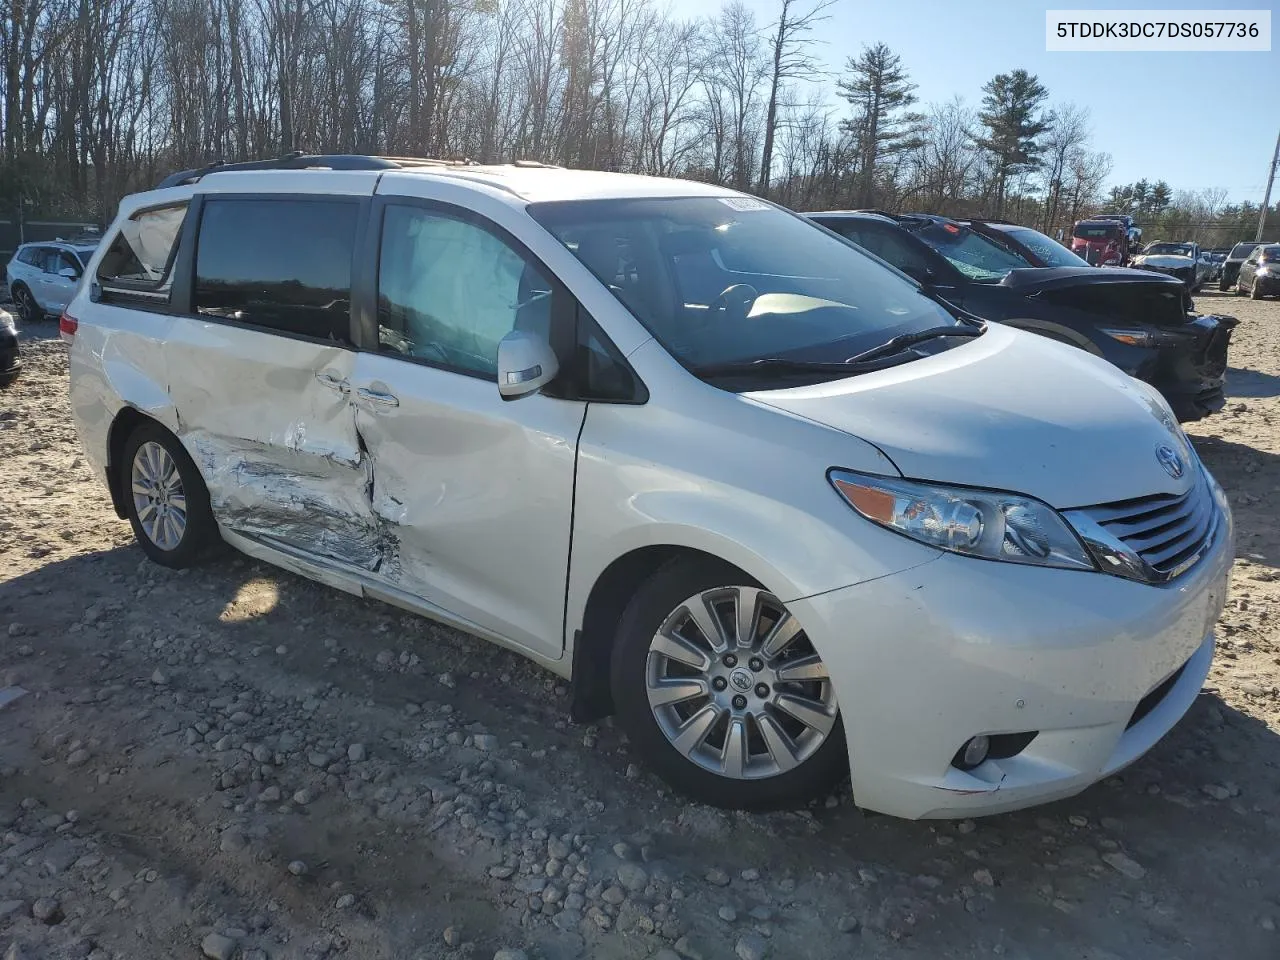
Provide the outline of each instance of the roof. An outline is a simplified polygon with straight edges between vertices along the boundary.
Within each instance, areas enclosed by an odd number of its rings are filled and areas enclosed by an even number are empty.
[[[693,196],[738,196],[738,192],[714,185],[695,181],[629,174],[550,167],[538,167],[515,164],[443,167],[417,167],[386,174],[388,181],[400,176],[423,177],[469,181],[502,191],[529,202],[622,198]]]
[[[829,211],[816,211],[806,212],[801,215],[810,218],[821,217],[831,219],[856,219],[892,223],[896,222],[891,216],[875,211],[843,210],[833,210]]]
[[[372,185],[386,177],[389,184],[402,177],[426,177],[474,182],[500,194],[529,202],[605,198],[739,195],[733,190],[698,182],[618,173],[568,169],[532,161],[487,165],[464,161],[357,155],[306,155],[297,152],[279,158],[228,164],[217,162],[206,167],[172,173],[156,187],[156,191],[195,185],[204,192],[221,192],[247,188],[251,191],[280,189],[281,177],[289,177],[289,189],[307,193],[336,188],[340,192],[372,192]]]

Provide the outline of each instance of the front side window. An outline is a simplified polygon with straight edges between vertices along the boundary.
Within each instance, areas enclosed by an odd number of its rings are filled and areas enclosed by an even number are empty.
[[[931,246],[966,276],[980,282],[997,282],[1012,270],[1034,266],[1030,262],[1012,250],[985,237],[962,225],[951,223],[931,223],[917,231],[915,235]]]
[[[352,260],[359,207],[355,201],[318,199],[208,199],[204,205],[197,248],[194,290],[195,309],[199,314],[266,328],[278,332],[341,342],[350,341],[350,296]]]
[[[903,277],[806,220],[758,200],[734,195],[543,202],[528,206],[529,213],[588,268],[679,362],[692,369],[764,358],[837,363],[899,334],[957,323],[955,318]]]
[[[1263,247],[1261,251],[1260,260],[1262,262],[1271,263],[1280,262],[1280,245]]]
[[[378,284],[379,348],[460,372],[496,379],[498,342],[509,333],[518,329],[549,336],[552,286],[540,268],[496,234],[472,222],[417,207],[391,205],[386,208],[382,232]]]
[[[105,287],[115,286],[132,289],[158,289],[167,282],[169,268],[187,208],[184,204],[139,212],[123,223],[99,265],[97,277]]]

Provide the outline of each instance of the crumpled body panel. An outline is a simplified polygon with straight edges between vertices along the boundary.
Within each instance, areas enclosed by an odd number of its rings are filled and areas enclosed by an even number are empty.
[[[210,489],[211,504],[219,522],[241,533],[274,540],[368,570],[376,570],[385,558],[390,541],[371,512],[368,498],[372,477],[371,461],[363,455],[352,465],[335,457],[298,452],[249,441],[236,442],[194,431],[184,437]]]

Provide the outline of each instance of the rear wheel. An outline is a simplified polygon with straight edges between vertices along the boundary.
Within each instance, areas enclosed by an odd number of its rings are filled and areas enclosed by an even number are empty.
[[[833,687],[825,664],[796,619],[777,598],[730,565],[710,560],[686,558],[669,563],[640,587],[621,619],[612,664],[612,688],[620,722],[646,761],[673,787],[699,801],[723,807],[769,810],[797,806],[828,791],[848,771],[845,738]]]
[[[30,291],[23,284],[17,284],[12,291],[12,296],[20,320],[24,323],[30,323],[35,322],[43,318],[43,314]]]
[[[125,492],[126,512],[140,546],[152,560],[166,566],[181,569],[198,563],[218,541],[217,527],[212,514],[207,490],[197,468],[175,437],[156,423],[146,422],[136,427],[125,443],[119,469],[119,482]]]
[[[1262,300],[1262,295],[1258,283],[1255,281],[1252,285],[1249,292],[1250,298],[1254,300]]]

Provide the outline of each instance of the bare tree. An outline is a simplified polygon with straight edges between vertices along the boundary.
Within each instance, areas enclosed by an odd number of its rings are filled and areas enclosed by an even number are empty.
[[[780,89],[788,80],[813,79],[822,72],[809,46],[814,42],[810,35],[815,25],[829,18],[824,13],[836,0],[823,0],[804,13],[797,10],[797,0],[781,0],[781,9],[770,40],[771,64],[769,75],[770,87],[764,123],[762,152],[757,192],[766,197],[769,191],[775,138],[777,126]]]

